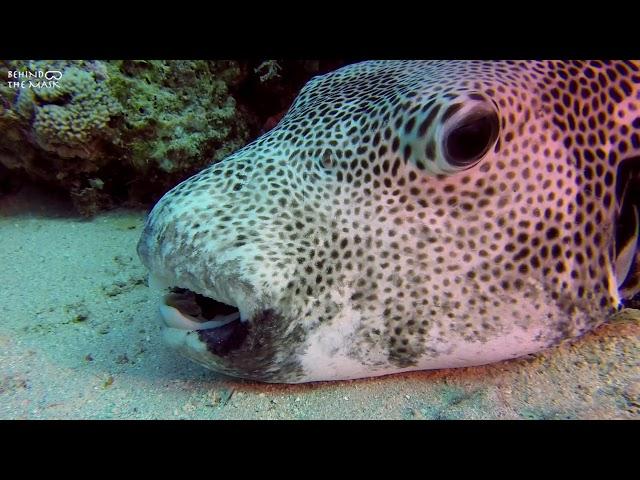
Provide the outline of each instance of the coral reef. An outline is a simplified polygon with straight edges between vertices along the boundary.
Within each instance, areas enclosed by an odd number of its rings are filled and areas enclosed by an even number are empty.
[[[20,87],[6,82],[0,83],[0,163],[10,170],[51,185],[68,192],[81,212],[89,215],[99,209],[130,200],[150,201],[170,185],[195,172],[204,165],[222,158],[246,143],[249,138],[249,113],[237,107],[229,88],[242,79],[243,71],[237,62],[225,61],[0,61],[0,78],[9,79],[9,72],[35,72],[58,71],[62,74],[56,85],[38,78],[25,78]]]
[[[192,168],[198,169],[212,161],[218,160],[244,145],[249,138],[248,115],[237,108],[236,101],[229,92],[229,86],[237,84],[244,74],[237,62],[175,61],[123,61],[109,63],[109,87],[123,107],[123,115],[119,119],[120,142],[130,146],[130,162],[138,169],[147,169],[153,165],[165,172],[185,171]]]

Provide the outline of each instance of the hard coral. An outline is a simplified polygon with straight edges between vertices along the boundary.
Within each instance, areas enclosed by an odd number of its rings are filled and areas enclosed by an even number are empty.
[[[100,146],[94,142],[98,139],[113,140],[114,132],[107,127],[109,120],[122,111],[120,103],[112,96],[103,79],[97,78],[95,72],[83,70],[75,66],[66,69],[59,83],[59,88],[36,88],[21,91],[21,95],[31,95],[36,108],[32,126],[35,141],[43,150],[55,153],[64,158],[98,159],[100,152]]]

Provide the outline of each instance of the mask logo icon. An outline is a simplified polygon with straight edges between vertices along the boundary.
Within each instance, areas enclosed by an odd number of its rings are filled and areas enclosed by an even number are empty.
[[[54,70],[50,70],[46,72],[45,73],[45,78],[48,80],[60,80],[62,77],[62,72],[60,71]]]

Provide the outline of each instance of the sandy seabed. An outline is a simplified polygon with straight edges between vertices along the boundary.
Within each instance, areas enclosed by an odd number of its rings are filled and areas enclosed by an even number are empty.
[[[87,220],[74,216],[68,205],[29,187],[16,195],[0,197],[0,419],[635,419],[640,417],[640,311],[627,310],[593,332],[533,357],[479,367],[410,373],[361,380],[293,385],[262,384],[217,375],[177,355],[162,344],[157,310],[147,289],[145,272],[134,250],[144,222],[145,212],[118,210]]]

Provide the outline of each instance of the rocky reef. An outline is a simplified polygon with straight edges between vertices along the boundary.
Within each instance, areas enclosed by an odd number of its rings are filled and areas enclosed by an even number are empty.
[[[120,61],[0,61],[0,164],[3,184],[11,176],[47,184],[70,196],[79,212],[86,215],[117,205],[150,204],[169,188],[212,162],[219,161],[277,123],[301,86],[312,76],[337,66],[341,62],[277,61],[194,61],[124,60]],[[36,72],[60,72],[39,79]]]

